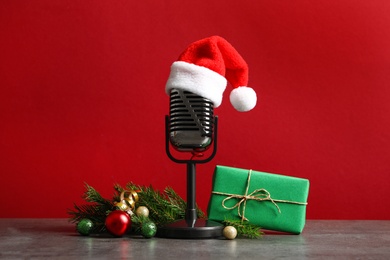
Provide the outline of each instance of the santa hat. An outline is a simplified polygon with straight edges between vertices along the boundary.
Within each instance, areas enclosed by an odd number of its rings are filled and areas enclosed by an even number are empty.
[[[257,100],[255,91],[251,88],[247,87],[248,81],[248,67],[245,61],[229,42],[218,36],[213,36],[195,42],[188,46],[187,48],[172,65],[170,75],[166,85],[166,93],[169,94],[171,89],[176,89],[188,91],[213,101],[214,107],[221,105],[223,93],[228,81],[233,88],[230,94],[230,102],[236,110],[243,112],[248,111],[255,107]]]

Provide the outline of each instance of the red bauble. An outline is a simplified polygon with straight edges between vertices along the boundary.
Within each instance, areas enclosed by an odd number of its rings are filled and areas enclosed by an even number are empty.
[[[122,236],[130,229],[131,225],[131,219],[128,213],[125,212],[120,210],[116,210],[114,211],[113,211],[107,216],[105,221],[105,225],[108,231],[113,235],[118,237]]]

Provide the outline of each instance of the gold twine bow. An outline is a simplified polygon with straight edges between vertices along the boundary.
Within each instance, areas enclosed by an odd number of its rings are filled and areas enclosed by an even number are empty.
[[[136,191],[132,190],[129,191],[125,190],[126,191],[122,191],[120,195],[120,201],[115,203],[115,207],[116,205],[120,210],[125,211],[131,215],[133,214],[132,209],[133,211],[135,207],[135,203],[138,202],[139,198],[139,197]]]
[[[295,204],[302,205],[307,205],[307,203],[301,202],[273,199],[270,193],[265,189],[261,188],[255,190],[248,195],[248,190],[250,185],[250,181],[252,170],[249,170],[248,175],[247,183],[244,195],[235,194],[213,191],[212,193],[214,194],[228,196],[222,201],[222,205],[225,209],[230,210],[237,208],[238,214],[240,218],[241,216],[241,221],[249,221],[245,216],[246,204],[247,200],[266,201],[270,201],[277,209],[280,214],[282,212],[276,202]],[[230,207],[225,205],[226,201],[235,198],[240,199],[234,206]],[[241,212],[241,204],[243,204],[242,214]]]

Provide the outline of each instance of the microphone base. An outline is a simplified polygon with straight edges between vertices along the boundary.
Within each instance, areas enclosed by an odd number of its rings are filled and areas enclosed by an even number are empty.
[[[177,221],[167,225],[163,227],[158,228],[156,236],[158,237],[167,238],[196,239],[214,238],[223,236],[223,231],[224,225],[214,221],[207,220],[201,219],[196,219],[193,224],[188,221],[184,220]]]

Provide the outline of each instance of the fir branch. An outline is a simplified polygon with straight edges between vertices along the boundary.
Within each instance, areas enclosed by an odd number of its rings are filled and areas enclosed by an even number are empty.
[[[180,210],[185,210],[187,206],[187,205],[186,201],[179,196],[171,187],[166,187],[164,191],[167,196],[169,200],[172,204],[177,206]],[[197,215],[198,218],[204,219],[206,218],[206,214],[196,205]]]
[[[85,183],[86,190],[82,196],[85,201],[89,203],[84,205],[78,205],[74,204],[74,209],[68,209],[68,214],[70,215],[69,222],[76,223],[85,218],[89,219],[94,223],[94,227],[92,232],[101,232],[105,231],[105,219],[108,213],[114,209],[114,205],[112,201],[104,198],[91,186]]]
[[[126,190],[119,185],[120,184],[115,184],[114,186],[114,190],[116,191],[113,196],[113,200],[119,202],[120,200],[120,194],[124,191]]]
[[[151,186],[144,186],[136,185],[131,182],[126,185],[126,189],[130,190],[134,190],[138,192],[139,200],[136,206],[145,206],[149,209],[150,213],[149,217],[158,227],[179,220],[184,219],[187,205],[187,203],[170,187],[165,188],[163,193],[155,189]],[[197,206],[197,213],[199,218],[205,218],[205,214]],[[116,188],[119,190],[122,188],[118,187]]]
[[[139,206],[146,206],[150,212],[149,216],[152,220],[157,226],[161,226],[174,221],[184,218],[184,214],[183,210],[177,207],[173,204],[168,202],[163,194],[149,186],[150,187],[138,187],[142,189],[139,194],[140,198],[139,202]]]
[[[261,231],[259,226],[244,221],[238,220],[231,220],[225,219],[222,223],[226,226],[232,226],[236,228],[238,236],[254,239],[260,238],[264,233]]]
[[[96,205],[87,204],[85,205],[78,205],[74,204],[74,210],[68,210],[68,214],[71,216],[69,220],[73,223],[76,223],[85,218],[89,219],[94,223],[94,227],[92,231],[93,232],[101,232],[105,230],[105,224],[104,224],[106,216],[106,210],[100,206]]]
[[[89,186],[86,182],[85,185],[86,190],[82,197],[85,201],[98,204],[103,206],[112,207],[113,205],[113,203],[109,200],[102,197],[99,192],[98,192],[91,186]]]
[[[178,209],[182,209],[186,208],[186,202],[170,187],[166,187],[164,191],[167,196],[167,197],[172,204],[173,205],[177,207]]]
[[[132,223],[132,230],[137,234],[141,234],[142,224],[144,223],[151,222],[151,219],[150,221],[149,217],[142,216],[138,216],[135,214],[134,213],[131,217]]]

